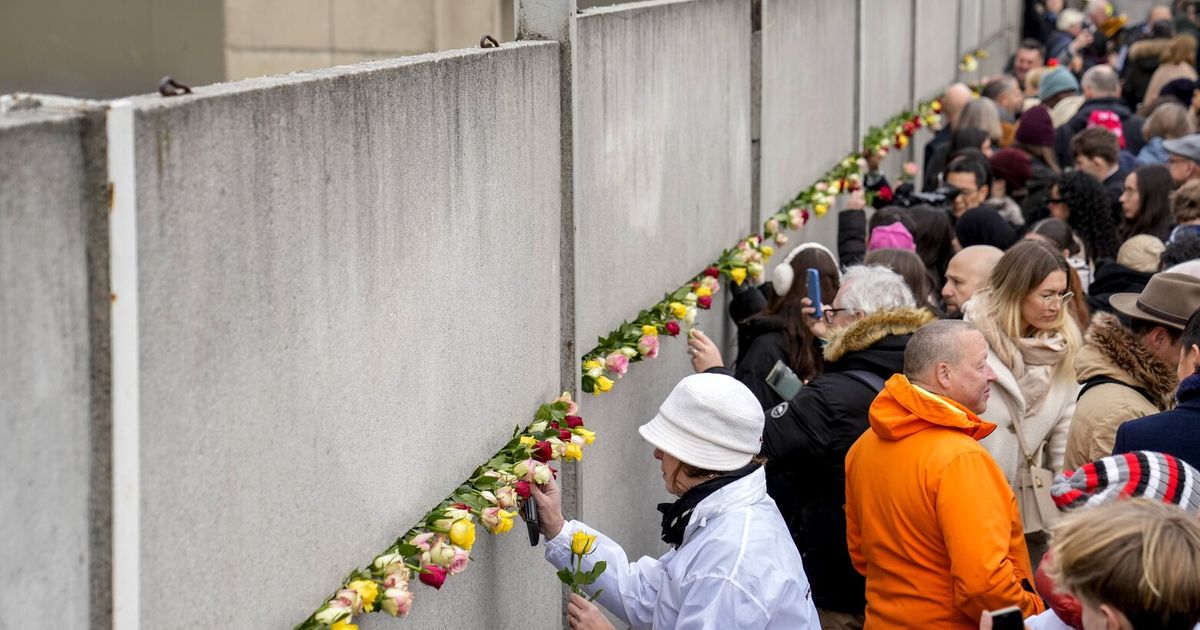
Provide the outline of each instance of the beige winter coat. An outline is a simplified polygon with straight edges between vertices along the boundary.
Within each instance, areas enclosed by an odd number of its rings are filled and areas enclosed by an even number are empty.
[[[1121,325],[1115,316],[1100,312],[1094,316],[1083,346],[1076,359],[1077,380],[1081,385],[1093,377],[1106,376],[1144,390],[1153,398],[1153,403],[1134,389],[1115,383],[1098,384],[1088,389],[1079,399],[1068,436],[1068,444],[1064,464],[1069,470],[1111,454],[1117,430],[1124,422],[1171,408],[1176,384],[1175,369],[1160,359],[1138,342],[1131,331]]]

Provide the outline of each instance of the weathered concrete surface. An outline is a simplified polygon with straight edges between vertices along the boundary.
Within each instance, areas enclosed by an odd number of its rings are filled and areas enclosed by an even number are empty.
[[[107,627],[109,554],[107,358],[106,277],[106,254],[104,232],[102,130],[96,110],[73,112],[17,112],[0,115],[0,353],[0,431],[5,436],[0,453],[0,628],[23,627],[33,615],[40,625],[62,628]]]
[[[577,347],[581,355],[595,345],[595,340],[684,282],[750,230],[750,6],[741,0],[641,2],[580,15],[576,45],[576,209]],[[582,467],[580,501],[583,518],[625,544],[632,555],[661,551],[660,517],[653,507],[665,497],[658,465],[634,428],[651,417],[678,379],[690,372],[681,340],[665,341],[661,358],[635,367],[612,394],[588,402],[588,415],[602,433],[596,454],[585,459]],[[723,321],[715,310],[701,321]]]
[[[290,627],[319,606],[348,570],[369,561],[492,454],[541,403],[557,395],[559,324],[559,75],[556,43],[525,43],[337,68],[205,88],[192,97],[135,99],[140,304],[142,527],[141,619],[144,628],[204,627],[231,602],[251,600],[265,605],[236,606],[241,627]],[[419,585],[409,627],[554,627],[560,618],[558,580],[519,530],[497,543],[480,542],[475,569],[437,593]],[[377,618],[369,628],[400,626]]]
[[[881,123],[911,105],[913,82],[913,29],[914,19],[911,2],[899,2],[880,0],[868,0],[863,18],[864,32],[862,67],[864,81],[862,130]]]
[[[828,3],[817,0],[766,0],[763,4],[763,63],[761,195],[763,216],[770,216],[854,149],[855,81],[845,79],[856,74],[854,48],[857,37],[857,4],[853,2]],[[830,247],[836,245],[836,217],[830,215],[822,219],[815,218],[802,232],[788,233],[793,239],[817,240]]]
[[[983,0],[959,0],[959,25],[958,58],[965,54],[974,52],[983,42],[980,24]]]
[[[916,49],[915,84],[914,88],[917,101],[924,100],[940,94],[946,86],[955,82],[959,57],[956,47],[956,37],[959,21],[959,3],[955,0],[918,0],[918,32],[919,44]]]

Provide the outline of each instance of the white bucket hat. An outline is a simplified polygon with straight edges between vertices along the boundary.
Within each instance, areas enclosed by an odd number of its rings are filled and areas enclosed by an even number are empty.
[[[689,376],[681,380],[662,404],[654,418],[639,428],[639,432],[649,443],[689,465],[712,471],[732,471],[746,466],[760,450],[765,419],[760,403],[747,387],[732,377],[720,374],[703,373]]]

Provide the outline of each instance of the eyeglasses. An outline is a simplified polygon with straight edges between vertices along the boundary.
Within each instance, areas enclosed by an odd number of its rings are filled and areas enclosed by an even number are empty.
[[[838,312],[849,311],[853,309],[847,308],[840,308],[826,307],[822,309],[824,323],[830,326],[834,326],[834,318]]]
[[[1053,306],[1060,306],[1070,299],[1075,295],[1073,291],[1068,291],[1063,293],[1041,296],[1041,298],[1044,308],[1049,308]]]

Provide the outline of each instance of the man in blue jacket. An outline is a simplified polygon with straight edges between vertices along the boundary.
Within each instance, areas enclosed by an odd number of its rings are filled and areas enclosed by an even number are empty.
[[[1121,424],[1115,439],[1114,454],[1143,450],[1157,451],[1175,456],[1196,467],[1200,467],[1200,308],[1190,316],[1181,337],[1181,350],[1178,372],[1180,383],[1176,394],[1178,405],[1175,409]]]

